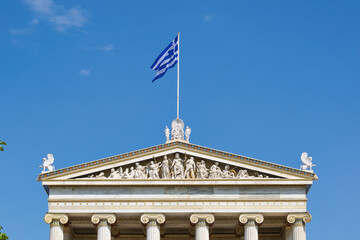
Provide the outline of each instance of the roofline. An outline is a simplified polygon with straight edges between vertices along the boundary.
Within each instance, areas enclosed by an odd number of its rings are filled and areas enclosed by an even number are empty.
[[[76,171],[82,169],[99,165],[112,162],[121,159],[126,159],[131,157],[138,156],[149,155],[149,153],[155,153],[164,149],[172,148],[176,147],[189,148],[194,151],[198,151],[205,152],[212,155],[225,157],[247,164],[252,164],[256,166],[263,167],[274,170],[286,172],[297,176],[314,180],[318,179],[317,175],[313,173],[277,164],[256,159],[247,157],[240,155],[218,150],[197,145],[181,141],[175,141],[150,147],[126,153],[116,155],[73,166],[60,169],[50,172],[42,173],[37,177],[37,181],[42,181],[52,177]]]

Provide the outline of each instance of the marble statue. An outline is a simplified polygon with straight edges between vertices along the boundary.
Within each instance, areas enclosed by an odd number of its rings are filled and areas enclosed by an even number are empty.
[[[170,131],[167,125],[164,131],[166,137],[166,141],[168,142],[170,138]]]
[[[161,163],[155,163],[152,161],[151,161],[148,168],[149,174],[149,179],[158,179],[160,178],[159,174],[159,170],[161,166]]]
[[[184,172],[185,178],[195,178],[195,162],[193,157],[189,157],[191,158],[187,160],[185,164],[186,165],[185,174]]]
[[[205,179],[208,178],[209,172],[209,171],[206,167],[205,161],[203,160],[200,161],[202,162],[197,162],[197,178]]]
[[[106,177],[104,172],[102,172],[94,178],[98,179],[106,179]]]
[[[185,137],[186,139],[184,140],[189,141],[190,136],[191,132],[191,127],[190,129],[187,125],[185,132]]]
[[[222,176],[225,178],[235,178],[235,173],[230,170],[230,166],[228,165],[227,164],[222,172]]]
[[[301,160],[304,165],[300,165],[300,169],[303,170],[313,172],[312,167],[315,166],[317,166],[312,163],[312,157],[308,157],[308,153],[304,152],[303,152],[301,156]],[[309,171],[308,169],[309,166]]]
[[[127,168],[125,169],[123,178],[126,179],[133,179],[135,176],[135,171],[133,166],[132,168],[131,166],[130,171],[129,173],[129,168]]]
[[[141,165],[140,162],[136,162],[133,166],[128,166],[123,173],[123,166],[117,169],[113,168],[110,169],[110,173],[101,172],[97,175],[88,175],[82,178],[88,179],[92,178],[97,179],[170,179],[229,179],[237,178],[239,179],[250,178],[271,178],[267,175],[259,172],[255,172],[250,175],[246,169],[240,169],[237,173],[233,170],[231,170],[231,165],[225,165],[223,171],[221,168],[219,162],[214,162],[210,169],[207,169],[205,161],[203,160],[195,162],[195,158],[191,156],[187,161],[185,155],[185,161],[181,158],[179,153],[175,153],[175,157],[172,161],[165,155],[162,162],[156,163],[156,161],[144,161],[145,165]]]
[[[136,164],[135,162],[135,166],[134,177],[136,179],[145,179],[147,178],[146,167],[141,165],[137,162]]]
[[[179,153],[176,153],[172,165],[172,178],[175,179],[183,179],[184,177],[184,171],[183,160],[180,158]]]
[[[239,170],[239,171],[236,177],[239,178],[248,178],[249,176],[248,172],[246,171],[248,170],[244,170],[243,169]]]
[[[49,153],[48,155],[47,153],[47,158],[43,158],[43,164],[40,166],[38,166],[43,168],[43,169],[42,173],[54,171],[55,170],[55,166],[53,165],[54,159],[53,154]],[[47,172],[46,170],[47,168]]]
[[[172,140],[184,140],[184,122],[180,119],[178,118],[172,121],[171,139]]]
[[[218,167],[219,163],[217,162],[215,162],[211,167],[209,171],[209,178],[222,178],[222,172],[219,166]]]
[[[162,169],[161,168],[162,172],[161,170],[162,174],[162,178],[165,179],[169,179],[170,177],[170,164],[169,160],[168,160],[166,155],[165,155],[161,165]]]
[[[110,176],[107,178],[116,179],[120,179],[121,177],[119,171],[120,170],[115,170],[113,167],[111,170]]]

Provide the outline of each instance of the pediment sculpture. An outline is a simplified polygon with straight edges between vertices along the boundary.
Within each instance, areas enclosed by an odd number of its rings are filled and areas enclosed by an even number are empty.
[[[171,158],[164,154],[162,161],[158,161],[154,158],[150,160],[139,162],[121,166],[92,174],[90,175],[78,177],[84,179],[159,179],[240,179],[263,178],[278,178],[278,177],[235,166],[232,166],[219,162],[202,159],[192,156],[186,156],[182,159],[179,153],[175,153]]]

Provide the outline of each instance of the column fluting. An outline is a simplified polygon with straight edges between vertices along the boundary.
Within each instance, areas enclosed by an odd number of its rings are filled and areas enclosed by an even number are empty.
[[[292,239],[290,240],[306,240],[306,234],[305,227],[305,223],[309,223],[311,220],[311,215],[308,213],[292,213],[287,216],[287,221],[292,227]]]

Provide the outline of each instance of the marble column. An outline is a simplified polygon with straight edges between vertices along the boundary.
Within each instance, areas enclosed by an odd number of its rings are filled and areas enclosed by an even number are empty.
[[[111,240],[111,225],[114,225],[116,222],[116,216],[113,214],[93,214],[91,218],[92,223],[97,226],[97,240]]]
[[[46,223],[50,224],[50,240],[64,240],[64,225],[68,223],[69,220],[67,215],[65,214],[59,214],[47,213],[44,218],[44,219]]]
[[[190,223],[193,225],[195,225],[195,239],[198,240],[209,240],[210,233],[209,226],[210,226],[214,223],[215,219],[214,215],[212,214],[192,214],[190,217]]]
[[[259,239],[258,234],[258,227],[264,220],[264,218],[262,214],[241,214],[239,218],[239,220],[240,224],[244,225],[244,240],[257,240]]]
[[[292,228],[292,236],[291,240],[306,240],[306,234],[305,227],[305,223],[309,223],[311,220],[311,215],[308,213],[292,213],[287,216],[287,220],[288,224],[291,224]]]
[[[149,240],[160,240],[161,237],[160,226],[165,224],[165,219],[166,221],[165,215],[161,214],[143,214],[140,219],[142,224],[145,226],[146,226],[146,239]]]

